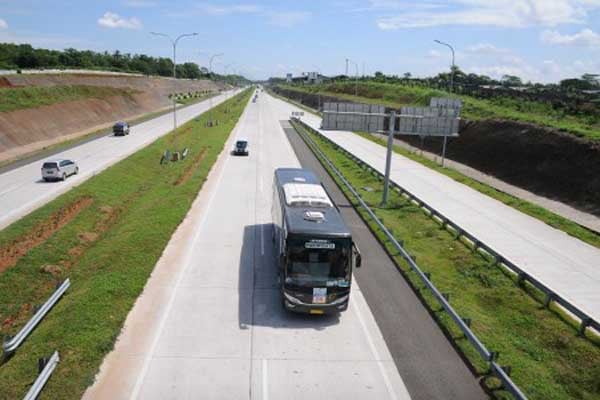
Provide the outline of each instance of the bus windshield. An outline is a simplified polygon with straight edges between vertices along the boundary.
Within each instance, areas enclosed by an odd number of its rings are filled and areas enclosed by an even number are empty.
[[[325,240],[296,240],[288,240],[288,262],[287,277],[293,282],[300,285],[320,285],[324,284],[344,286],[349,285],[350,275],[351,243],[349,239]]]

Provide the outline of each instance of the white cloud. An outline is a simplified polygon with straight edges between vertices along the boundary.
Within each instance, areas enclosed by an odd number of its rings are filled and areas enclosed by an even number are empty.
[[[487,43],[477,43],[479,44],[472,45],[467,47],[466,51],[469,53],[483,55],[491,55],[504,54],[508,52],[508,49],[499,48],[491,44]]]
[[[428,58],[432,59],[436,59],[441,57],[441,53],[439,51],[435,50],[429,50],[426,56]]]
[[[548,30],[543,31],[540,37],[542,42],[553,45],[575,46],[582,47],[593,47],[600,48],[600,34],[595,33],[590,29],[586,28],[577,33],[570,35],[567,34],[563,35],[556,31]]]
[[[545,26],[556,26],[562,24],[580,24],[586,21],[589,11],[600,8],[600,1],[596,0],[459,0],[451,0],[445,7],[432,7],[426,12],[412,9],[407,6],[408,11],[394,16],[385,16],[377,19],[377,26],[383,30],[392,30],[404,28],[418,28],[445,25],[477,25],[507,27],[523,27],[540,25]],[[389,9],[396,9],[394,1],[383,1],[382,4],[389,3]]]
[[[153,7],[157,6],[159,4],[155,1],[143,0],[128,0],[124,2],[125,6],[138,8]]]
[[[311,15],[309,12],[298,11],[294,12],[271,12],[268,14],[269,22],[272,25],[283,27],[291,27],[306,21]]]
[[[140,20],[134,17],[128,19],[122,17],[115,13],[107,12],[97,21],[98,25],[107,28],[113,28],[136,29],[142,29],[142,24]]]
[[[204,12],[211,15],[218,15],[241,14],[248,14],[260,12],[261,8],[257,5],[251,4],[244,4],[222,5],[216,5],[208,3],[200,3],[196,6]]]
[[[0,29],[8,29],[8,25],[7,23],[4,19],[0,19]]]

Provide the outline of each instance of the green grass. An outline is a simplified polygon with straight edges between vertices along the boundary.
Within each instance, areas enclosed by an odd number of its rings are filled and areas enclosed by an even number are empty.
[[[173,132],[78,186],[0,232],[0,248],[9,244],[62,207],[84,196],[92,197],[94,203],[55,233],[44,243],[31,250],[13,267],[0,274],[0,324],[10,317],[17,319],[9,329],[4,325],[2,334],[14,334],[32,314],[26,311],[32,304],[41,304],[52,292],[56,283],[69,276],[73,286],[10,360],[0,365],[0,398],[15,399],[23,396],[37,375],[37,358],[49,356],[54,350],[60,351],[61,361],[43,392],[42,399],[78,399],[87,386],[91,384],[103,358],[111,349],[128,313],[173,233],[186,214],[252,93],[248,90],[229,100],[230,112],[225,114],[226,103],[216,107],[214,114],[221,122],[217,127],[205,128],[206,114],[178,128],[176,145],[190,147],[190,156],[181,162],[160,165],[159,161],[164,150],[173,147]],[[56,277],[40,270],[48,264],[62,266],[62,271]],[[101,234],[94,242],[85,243],[79,236],[86,232],[96,232]],[[173,184],[192,165],[192,174],[184,184]],[[113,223],[106,223],[107,207],[111,207],[117,216]],[[205,155],[199,165],[194,166],[195,157],[205,150]],[[77,248],[83,249],[81,256],[72,250]],[[99,229],[105,224],[106,230]]]
[[[576,328],[562,318],[562,314],[553,307],[549,310],[541,305],[534,290],[518,287],[509,274],[493,266],[486,259],[442,228],[418,207],[392,190],[388,208],[379,207],[383,183],[378,178],[363,169],[318,135],[308,133],[317,144],[355,188],[373,187],[373,192],[358,188],[361,195],[396,238],[404,241],[406,249],[415,256],[420,267],[431,274],[432,280],[442,293],[449,293],[451,304],[463,318],[472,318],[472,330],[490,350],[500,352],[499,363],[512,366],[512,378],[530,399],[600,399],[600,347],[597,337],[578,337]],[[440,311],[440,306],[401,257],[396,256],[397,252],[345,188],[340,186],[390,253],[409,281],[416,287],[444,330],[448,332],[478,373],[486,374],[486,365],[447,315]],[[494,391],[498,398],[511,398],[504,391]],[[489,386],[494,386],[494,379],[488,379]]]
[[[299,91],[335,96],[357,102],[375,103],[397,108],[405,105],[418,106],[427,106],[431,97],[446,97],[451,96],[460,98],[463,102],[462,117],[473,121],[489,119],[509,120],[530,123],[545,127],[553,128],[595,141],[600,141],[600,122],[598,118],[568,115],[554,109],[548,104],[506,97],[491,99],[479,99],[463,95],[452,95],[443,91],[420,87],[395,84],[368,82],[358,82],[358,96],[354,96],[356,86],[351,82],[305,87],[286,85],[280,85],[284,88]]]
[[[5,88],[0,88],[0,112],[6,112],[23,109],[32,108],[88,98],[96,98],[100,99],[120,95],[128,96],[135,93],[133,90],[120,88],[77,85],[71,86],[50,86],[46,87],[36,86]]]

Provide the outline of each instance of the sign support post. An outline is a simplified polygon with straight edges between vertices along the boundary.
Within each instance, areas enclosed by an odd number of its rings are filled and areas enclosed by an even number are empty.
[[[391,165],[393,145],[394,132],[395,128],[396,114],[393,110],[390,115],[389,125],[389,129],[387,145],[386,163],[385,172],[384,188],[383,189],[382,205],[386,205],[388,198],[389,184]]]
[[[447,140],[447,136],[444,136],[443,139],[443,144],[442,157],[442,161],[441,166],[444,167],[445,159],[446,150]]]

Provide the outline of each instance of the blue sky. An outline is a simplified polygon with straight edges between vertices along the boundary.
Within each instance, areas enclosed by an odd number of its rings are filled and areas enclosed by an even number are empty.
[[[60,49],[68,47],[147,54],[157,56],[171,56],[171,48],[166,39],[149,35],[152,30],[174,35],[187,32],[199,32],[198,37],[182,39],[178,46],[178,62],[191,61],[207,66],[207,54],[224,53],[213,69],[222,72],[225,65],[235,63],[228,70],[240,70],[244,75],[257,79],[319,69],[325,75],[344,73],[346,57],[351,59],[350,72],[369,73],[376,71],[392,74],[410,72],[415,76],[427,76],[449,69],[450,50],[433,42],[435,38],[450,43],[456,48],[456,63],[464,70],[498,78],[505,74],[515,74],[526,80],[550,82],[587,73],[600,73],[600,0],[425,0],[421,1],[383,0],[234,1],[116,0],[97,1],[57,0],[0,0],[0,41],[30,43],[36,47]]]

